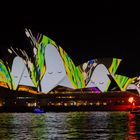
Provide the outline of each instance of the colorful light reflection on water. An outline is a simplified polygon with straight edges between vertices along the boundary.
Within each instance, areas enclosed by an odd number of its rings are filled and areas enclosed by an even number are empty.
[[[0,139],[3,140],[19,139],[18,140],[24,139],[33,140],[56,139],[60,140],[71,139],[86,139],[84,140],[90,139],[107,140],[109,139],[114,140],[112,139],[119,140],[138,140],[140,137],[140,116],[131,114],[127,112],[73,112],[61,113],[50,112],[41,114],[27,113],[0,113]]]

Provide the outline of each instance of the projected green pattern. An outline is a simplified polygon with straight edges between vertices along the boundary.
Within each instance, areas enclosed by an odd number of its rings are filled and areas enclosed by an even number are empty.
[[[60,47],[59,46],[59,51],[61,56],[63,60],[67,75],[70,81],[74,88],[84,88],[85,86],[85,82],[84,77],[82,73],[82,71],[79,67],[75,67],[74,63],[73,62],[65,51]]]
[[[2,60],[0,60],[0,81],[6,83],[7,83],[8,87],[8,88],[13,89],[14,87],[13,81],[12,78],[9,67],[7,66],[6,68],[6,66]]]
[[[130,78],[125,76],[119,75],[115,75],[114,81],[115,80],[122,91],[125,91],[127,87],[131,82],[132,84],[132,81],[136,78]]]
[[[55,42],[49,38],[41,34],[38,34],[36,38],[34,37],[30,31],[26,31],[29,33],[29,37],[31,42],[31,44],[33,48],[32,47],[33,51],[32,49],[33,53],[33,59],[34,57],[33,61],[35,61],[30,63],[32,64],[28,65],[28,67],[30,71],[31,78],[36,87],[38,86],[46,70],[45,61],[44,53],[45,51],[45,47],[49,44],[54,44],[52,45],[56,46]]]
[[[59,52],[63,61],[66,71],[66,73],[70,81],[74,88],[81,88],[85,87],[85,83],[84,78],[82,72],[80,68],[76,68],[74,64],[70,58],[64,50],[60,47],[52,40],[48,37],[44,35],[40,34],[38,34],[36,38],[31,35],[33,34],[30,34],[30,39],[32,40],[32,44],[34,44],[33,49],[35,61],[35,66],[32,62],[32,67],[30,68],[31,76],[31,77],[35,85],[38,86],[39,81],[41,80],[47,68],[46,69],[45,62],[45,56],[44,58],[45,46],[46,48],[48,44],[52,44]]]
[[[109,72],[114,75],[116,72],[121,61],[121,59],[113,58],[113,60],[111,66],[109,68]]]
[[[55,42],[49,38],[41,34],[40,33],[38,40],[36,40],[37,42],[37,50],[38,48],[37,54],[35,58],[35,63],[37,68],[36,72],[37,70],[37,77],[36,75],[37,79],[38,81],[38,79],[41,80],[46,70],[45,62],[44,51],[45,53],[45,48],[48,44],[52,44],[52,45],[56,46]]]
[[[109,71],[111,75],[115,75],[116,72],[121,61],[121,59],[113,58],[112,63],[108,70],[109,70]],[[111,83],[111,81],[109,81],[105,91],[108,91],[108,89]],[[117,84],[118,84],[118,83],[117,82]]]
[[[84,78],[85,84],[86,87],[87,85],[88,84],[93,73],[95,66],[96,68],[97,62],[96,64],[97,59],[94,59],[90,60],[76,67],[80,69],[80,72],[81,70]]]

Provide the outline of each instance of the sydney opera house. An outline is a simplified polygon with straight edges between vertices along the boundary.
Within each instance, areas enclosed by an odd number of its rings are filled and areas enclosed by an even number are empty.
[[[39,33],[33,33],[29,30],[26,29],[25,32],[30,45],[30,53],[26,52],[24,49],[18,48],[9,47],[5,53],[10,59],[0,59],[0,108],[4,108],[5,111],[9,106],[15,108],[26,107],[33,107],[39,105],[48,108],[48,106],[52,106],[55,108],[62,106],[89,106],[95,109],[102,105],[102,107],[111,106],[111,103],[116,105],[120,105],[124,104],[129,105],[128,99],[127,97],[135,96],[135,101],[139,102],[140,86],[140,76],[133,77],[129,77],[122,75],[117,74],[117,70],[122,60],[118,58],[106,58],[98,59],[100,58],[95,58],[78,66],[76,66],[72,60],[66,52],[58,45],[52,40],[48,37]]]

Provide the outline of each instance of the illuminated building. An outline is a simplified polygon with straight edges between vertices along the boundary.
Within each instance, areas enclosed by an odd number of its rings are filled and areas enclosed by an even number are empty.
[[[93,59],[78,66],[76,66],[72,60],[65,51],[52,40],[46,36],[41,34],[34,35],[31,31],[26,29],[25,33],[26,33],[28,39],[31,43],[31,50],[33,55],[29,56],[25,50],[9,48],[8,50],[9,54],[4,55],[15,55],[11,67],[9,67],[7,62],[4,62],[4,60],[0,60],[0,85],[3,87],[8,88],[12,90],[26,90],[25,88],[18,88],[19,86],[32,87],[38,91],[35,92],[46,94],[52,90],[56,87],[60,85],[60,86],[67,87],[73,89],[93,88],[98,88],[102,92],[107,92],[110,90],[114,90],[109,88],[112,83],[111,79],[115,79],[114,80],[121,91],[125,91],[128,89],[136,89],[140,94],[140,87],[138,82],[133,82],[136,78],[139,81],[138,77],[131,78],[121,75],[117,75],[117,69],[122,60],[121,59],[113,58]]]
[[[33,55],[28,55],[27,51],[17,48],[8,48],[9,55],[14,55],[14,58],[10,67],[8,61],[0,60],[0,86],[3,91],[4,88],[10,90],[4,93],[7,94],[11,92],[15,93],[20,92],[18,99],[28,99],[25,97],[19,98],[25,91],[30,95],[45,95],[49,94],[48,97],[55,95],[61,102],[53,102],[53,101],[48,103],[57,105],[61,105],[61,103],[65,106],[74,105],[93,105],[98,106],[102,105],[105,106],[109,104],[107,97],[109,95],[111,99],[115,104],[115,99],[110,96],[115,94],[112,93],[118,91],[117,94],[120,94],[125,91],[134,89],[140,93],[140,78],[138,77],[130,78],[126,76],[120,75],[116,72],[122,60],[118,58],[112,58],[92,59],[78,66],[76,66],[72,60],[66,52],[58,45],[52,40],[48,37],[39,33],[35,35],[31,31],[26,29],[25,31],[27,38],[30,43],[30,48]],[[88,94],[94,93],[98,96],[98,93],[104,94],[109,93],[111,94],[103,96],[99,94],[99,96],[102,96],[104,100],[100,99],[92,101],[88,99],[84,101],[80,100],[73,101],[77,98],[79,93],[84,94],[85,98],[90,96]],[[28,106],[33,106],[35,101],[27,101]],[[69,102],[63,103],[61,99],[65,99]],[[123,98],[120,102],[123,103],[125,102]],[[43,99],[41,102],[45,102]],[[59,96],[60,92],[62,94]],[[74,93],[77,97],[73,95]],[[68,96],[63,95],[67,94]]]

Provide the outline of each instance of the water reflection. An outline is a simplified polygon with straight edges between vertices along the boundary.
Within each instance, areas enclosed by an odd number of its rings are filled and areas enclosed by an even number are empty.
[[[67,130],[69,130],[67,138],[80,139],[80,138],[85,139],[102,139],[107,138],[109,137],[109,133],[107,132],[108,122],[108,118],[109,116],[107,112],[77,112],[69,114],[67,118],[67,122],[66,123],[69,129]],[[102,132],[102,136],[101,134]]]
[[[129,119],[128,123],[129,133],[128,139],[133,140],[139,140],[140,138],[140,114],[132,114],[128,113]]]
[[[127,112],[69,112],[67,113],[47,113],[43,114],[23,113],[0,113],[0,139],[3,140],[25,140],[23,139],[30,140],[51,140],[55,139],[59,140],[72,139],[82,139],[89,140],[87,139],[104,140],[138,140],[140,137],[140,116],[131,114]]]
[[[109,126],[108,128],[110,131],[110,140],[115,140],[113,139],[118,140],[126,140],[128,133],[128,129],[127,125],[128,121],[128,117],[127,112],[110,112]]]
[[[44,118],[45,118],[44,115],[40,114],[39,115],[28,113],[1,113],[0,116],[0,137],[4,139],[9,140],[14,139],[14,140],[18,139],[18,140],[22,139],[26,139],[26,140],[30,139],[34,139],[38,138],[39,139],[46,138],[47,134],[47,129]]]

